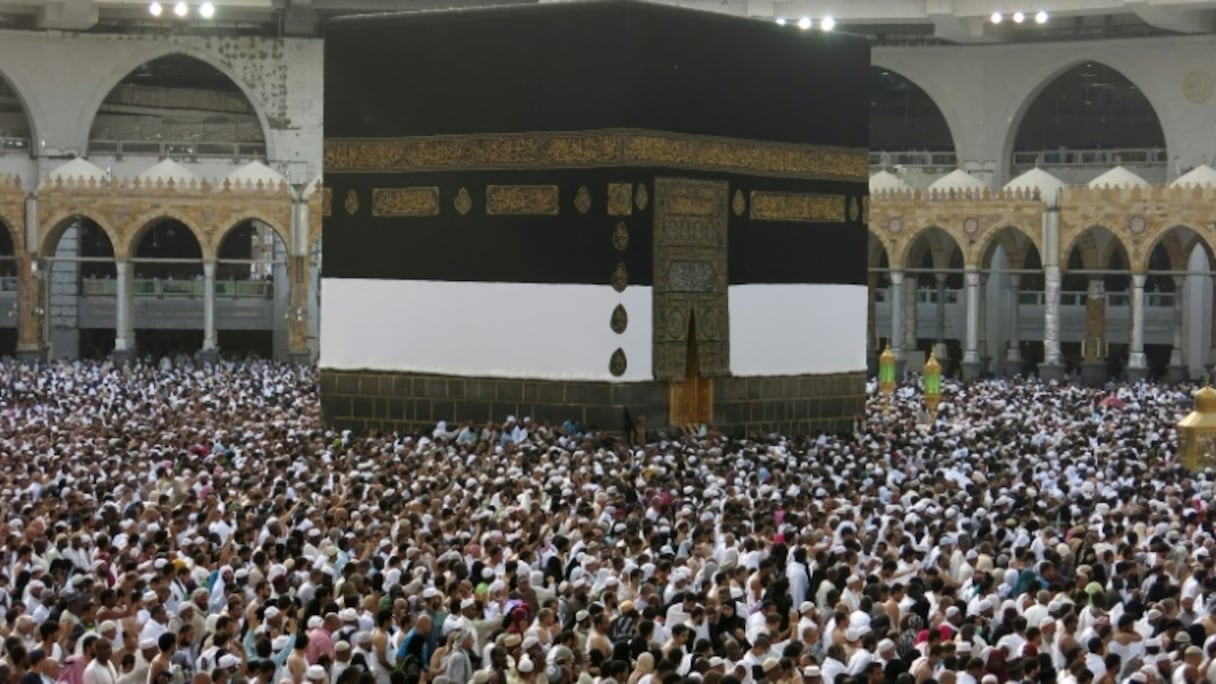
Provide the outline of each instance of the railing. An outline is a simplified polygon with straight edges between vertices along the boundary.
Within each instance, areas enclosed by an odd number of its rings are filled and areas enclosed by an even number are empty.
[[[154,156],[162,159],[166,158],[193,161],[204,158],[217,159],[230,159],[237,161],[266,159],[266,147],[264,143],[218,143],[163,141],[117,141],[95,140],[89,142],[89,155],[110,155],[120,159],[127,155],[138,156]]]
[[[1174,303],[1174,293],[1145,293],[1145,308],[1172,308]],[[1060,306],[1087,306],[1088,293],[1084,291],[1060,292]],[[1019,292],[1019,304],[1031,306],[1045,306],[1045,293],[1041,291],[1028,291],[1024,290]],[[1129,307],[1131,299],[1130,293],[1120,292],[1109,292],[1104,295],[1107,305],[1111,307]]]
[[[870,165],[876,167],[889,167],[898,165],[909,167],[939,167],[947,169],[957,168],[957,155],[954,151],[942,152],[916,151],[871,151],[870,156]]]
[[[31,147],[31,143],[28,138],[0,136],[0,154],[29,154]]]
[[[1175,293],[1145,293],[1145,308],[1170,308],[1174,307]],[[1064,307],[1083,307],[1087,305],[1088,295],[1087,291],[1062,291],[1060,295],[1060,305]],[[1019,305],[1030,306],[1045,306],[1045,293],[1041,291],[1020,290],[1018,294]],[[1123,292],[1108,292],[1104,296],[1109,307],[1130,307],[1130,294]],[[938,290],[920,288],[917,292],[917,304],[936,304],[938,299]],[[964,300],[964,290],[950,289],[945,291],[947,304],[958,304]],[[889,288],[877,288],[875,292],[875,303],[887,303],[889,299]]]
[[[205,282],[201,280],[189,281],[179,281],[152,279],[135,279],[132,284],[132,293],[136,297],[188,298],[201,298],[205,296]],[[270,298],[273,294],[273,281],[237,280],[216,280],[215,285],[215,295],[220,297],[237,298]],[[117,295],[117,280],[110,279],[84,278],[81,282],[81,291],[84,296],[112,297]]]
[[[1083,150],[1047,150],[1014,152],[1013,164],[1014,168],[1031,168],[1037,166],[1102,166],[1106,167],[1120,165],[1151,166],[1168,164],[1167,150],[1155,148],[1117,148],[1115,149]]]

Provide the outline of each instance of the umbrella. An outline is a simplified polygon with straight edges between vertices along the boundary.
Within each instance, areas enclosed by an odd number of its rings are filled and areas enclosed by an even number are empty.
[[[1100,402],[1100,406],[1107,408],[1123,409],[1127,405],[1124,401],[1113,395],[1105,398]]]

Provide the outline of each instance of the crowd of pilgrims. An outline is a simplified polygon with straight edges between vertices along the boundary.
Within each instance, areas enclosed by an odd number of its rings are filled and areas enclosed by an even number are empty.
[[[870,386],[868,410],[847,436],[726,438],[711,431],[650,435],[645,444],[626,444],[614,435],[511,416],[498,425],[439,424],[427,435],[364,435],[330,431],[321,424],[316,369],[266,363],[121,367],[80,361],[35,368],[0,362],[0,491],[2,684],[460,684],[476,682],[563,684],[792,683],[1209,682],[1216,673],[1216,546],[1208,510],[1215,478],[1177,467],[1175,421],[1186,412],[1191,388],[1132,385],[1096,390],[1021,380],[949,385],[936,417],[927,422],[915,389],[906,386],[887,399]]]

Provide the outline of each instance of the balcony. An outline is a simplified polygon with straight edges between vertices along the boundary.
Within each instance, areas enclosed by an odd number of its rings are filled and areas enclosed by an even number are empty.
[[[141,329],[201,329],[204,321],[205,282],[201,280],[173,281],[150,279],[135,279],[132,284],[132,314],[135,327]],[[215,284],[215,319],[217,328],[227,330],[271,330],[275,329],[273,281],[217,280]],[[77,318],[80,328],[113,328],[116,323],[116,279],[81,279]],[[0,291],[0,312],[4,307],[4,293]]]
[[[1174,293],[1145,293],[1145,344],[1171,344],[1174,327]],[[1066,291],[1060,295],[1060,338],[1062,342],[1081,342],[1085,336],[1085,320],[1088,294],[1084,291]],[[1019,336],[1021,340],[1042,340],[1043,334],[1045,294],[1041,291],[1021,290],[1019,294],[1018,324]],[[1130,334],[1131,322],[1130,294],[1122,292],[1106,293],[1105,335],[1111,343],[1128,343]],[[966,295],[964,290],[949,289],[945,291],[946,311],[945,339],[964,339],[966,332]],[[927,338],[936,336],[938,310],[936,289],[919,289],[917,293],[917,329],[920,337]],[[890,326],[889,290],[876,289],[876,322],[880,338],[889,336]],[[989,292],[987,319],[990,326],[1011,316],[1009,305],[997,306],[996,292]]]
[[[120,161],[126,156],[141,157],[171,158],[178,161],[195,162],[202,160],[229,160],[235,162],[266,161],[266,147],[264,143],[217,143],[151,140],[147,141],[118,141],[94,140],[89,142],[89,156],[108,156]]]

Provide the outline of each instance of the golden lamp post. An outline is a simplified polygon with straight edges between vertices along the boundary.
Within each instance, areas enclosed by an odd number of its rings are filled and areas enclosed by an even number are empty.
[[[942,367],[935,357],[935,353],[931,351],[929,358],[924,365],[922,371],[922,386],[924,403],[931,417],[935,417],[941,398]]]
[[[888,342],[886,348],[879,357],[879,387],[880,391],[884,396],[889,397],[895,389],[896,383],[896,358]]]
[[[1179,435],[1179,452],[1181,465],[1191,471],[1199,471],[1209,465],[1216,465],[1216,391],[1209,384],[1194,394],[1194,409],[1177,424]]]

